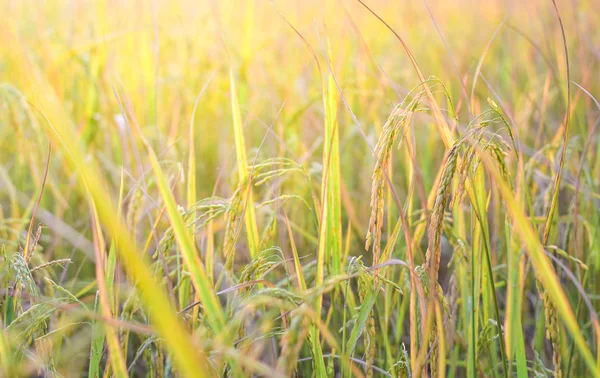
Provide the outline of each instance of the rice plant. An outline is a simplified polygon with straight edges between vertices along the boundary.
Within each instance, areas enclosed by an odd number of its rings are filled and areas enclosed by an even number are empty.
[[[599,25],[600,3],[594,1],[535,0],[521,3],[429,0],[401,2],[354,0],[290,2],[240,1],[2,1],[0,41],[0,375],[8,377],[536,377],[600,377],[600,176]]]

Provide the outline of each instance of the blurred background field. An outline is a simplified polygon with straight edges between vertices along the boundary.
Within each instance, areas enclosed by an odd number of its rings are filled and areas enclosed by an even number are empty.
[[[472,376],[599,376],[600,181],[599,105],[600,81],[600,2],[594,1],[314,1],[22,1],[0,0],[0,245],[2,249],[0,370],[4,376]]]

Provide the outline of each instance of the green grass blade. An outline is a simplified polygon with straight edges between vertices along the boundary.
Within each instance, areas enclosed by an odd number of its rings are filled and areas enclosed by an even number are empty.
[[[107,288],[105,277],[107,273],[104,266],[104,258],[103,254],[105,249],[105,244],[100,225],[97,220],[98,218],[97,211],[91,199],[91,211],[94,241],[94,245],[96,254],[96,275],[98,287],[98,291],[100,300],[100,309],[103,316],[108,319],[112,319],[113,315],[111,308],[110,299]],[[127,371],[125,358],[122,351],[116,329],[112,325],[104,324],[104,333],[108,346],[110,358],[110,366],[114,375],[119,378],[124,378],[128,376]]]
[[[361,304],[360,309],[357,320],[354,325],[350,334],[346,347],[346,352],[349,356],[353,354],[357,343],[360,336],[364,333],[366,325],[367,320],[375,303],[377,297],[375,291],[368,291],[363,302]]]
[[[243,127],[240,106],[236,90],[234,75],[232,70],[230,70],[230,79],[231,101],[233,120],[234,133],[237,162],[237,167],[240,185],[246,186],[245,192],[241,202],[245,204],[244,219],[251,259],[259,253],[258,249],[260,241],[256,220],[255,209],[252,194],[251,178],[248,169],[248,162],[246,156],[245,142],[243,132]]]
[[[100,362],[102,355],[104,345],[104,341],[105,337],[104,328],[97,319],[95,320],[92,326],[92,340],[90,352],[90,359],[88,371],[88,378],[100,378]],[[94,309],[94,313],[100,315],[99,293],[97,291],[96,296]]]
[[[337,122],[337,104],[336,93],[338,93],[332,76],[328,74],[327,87],[324,96],[325,124],[324,139],[323,162],[324,169],[322,183],[322,202],[323,206],[327,206],[327,216],[324,221],[326,222],[326,242],[325,261],[329,268],[331,274],[341,274],[342,256],[342,244],[340,179],[339,130]]]

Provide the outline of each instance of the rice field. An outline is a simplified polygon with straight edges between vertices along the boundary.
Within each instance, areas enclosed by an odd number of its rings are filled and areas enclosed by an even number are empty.
[[[397,1],[369,0],[282,1],[250,0],[0,0],[0,377],[600,377],[600,2],[593,0],[419,0]]]

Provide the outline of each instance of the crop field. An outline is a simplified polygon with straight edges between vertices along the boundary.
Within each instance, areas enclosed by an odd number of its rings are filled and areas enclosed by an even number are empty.
[[[600,377],[600,0],[305,0],[0,0],[0,377],[491,377]]]

